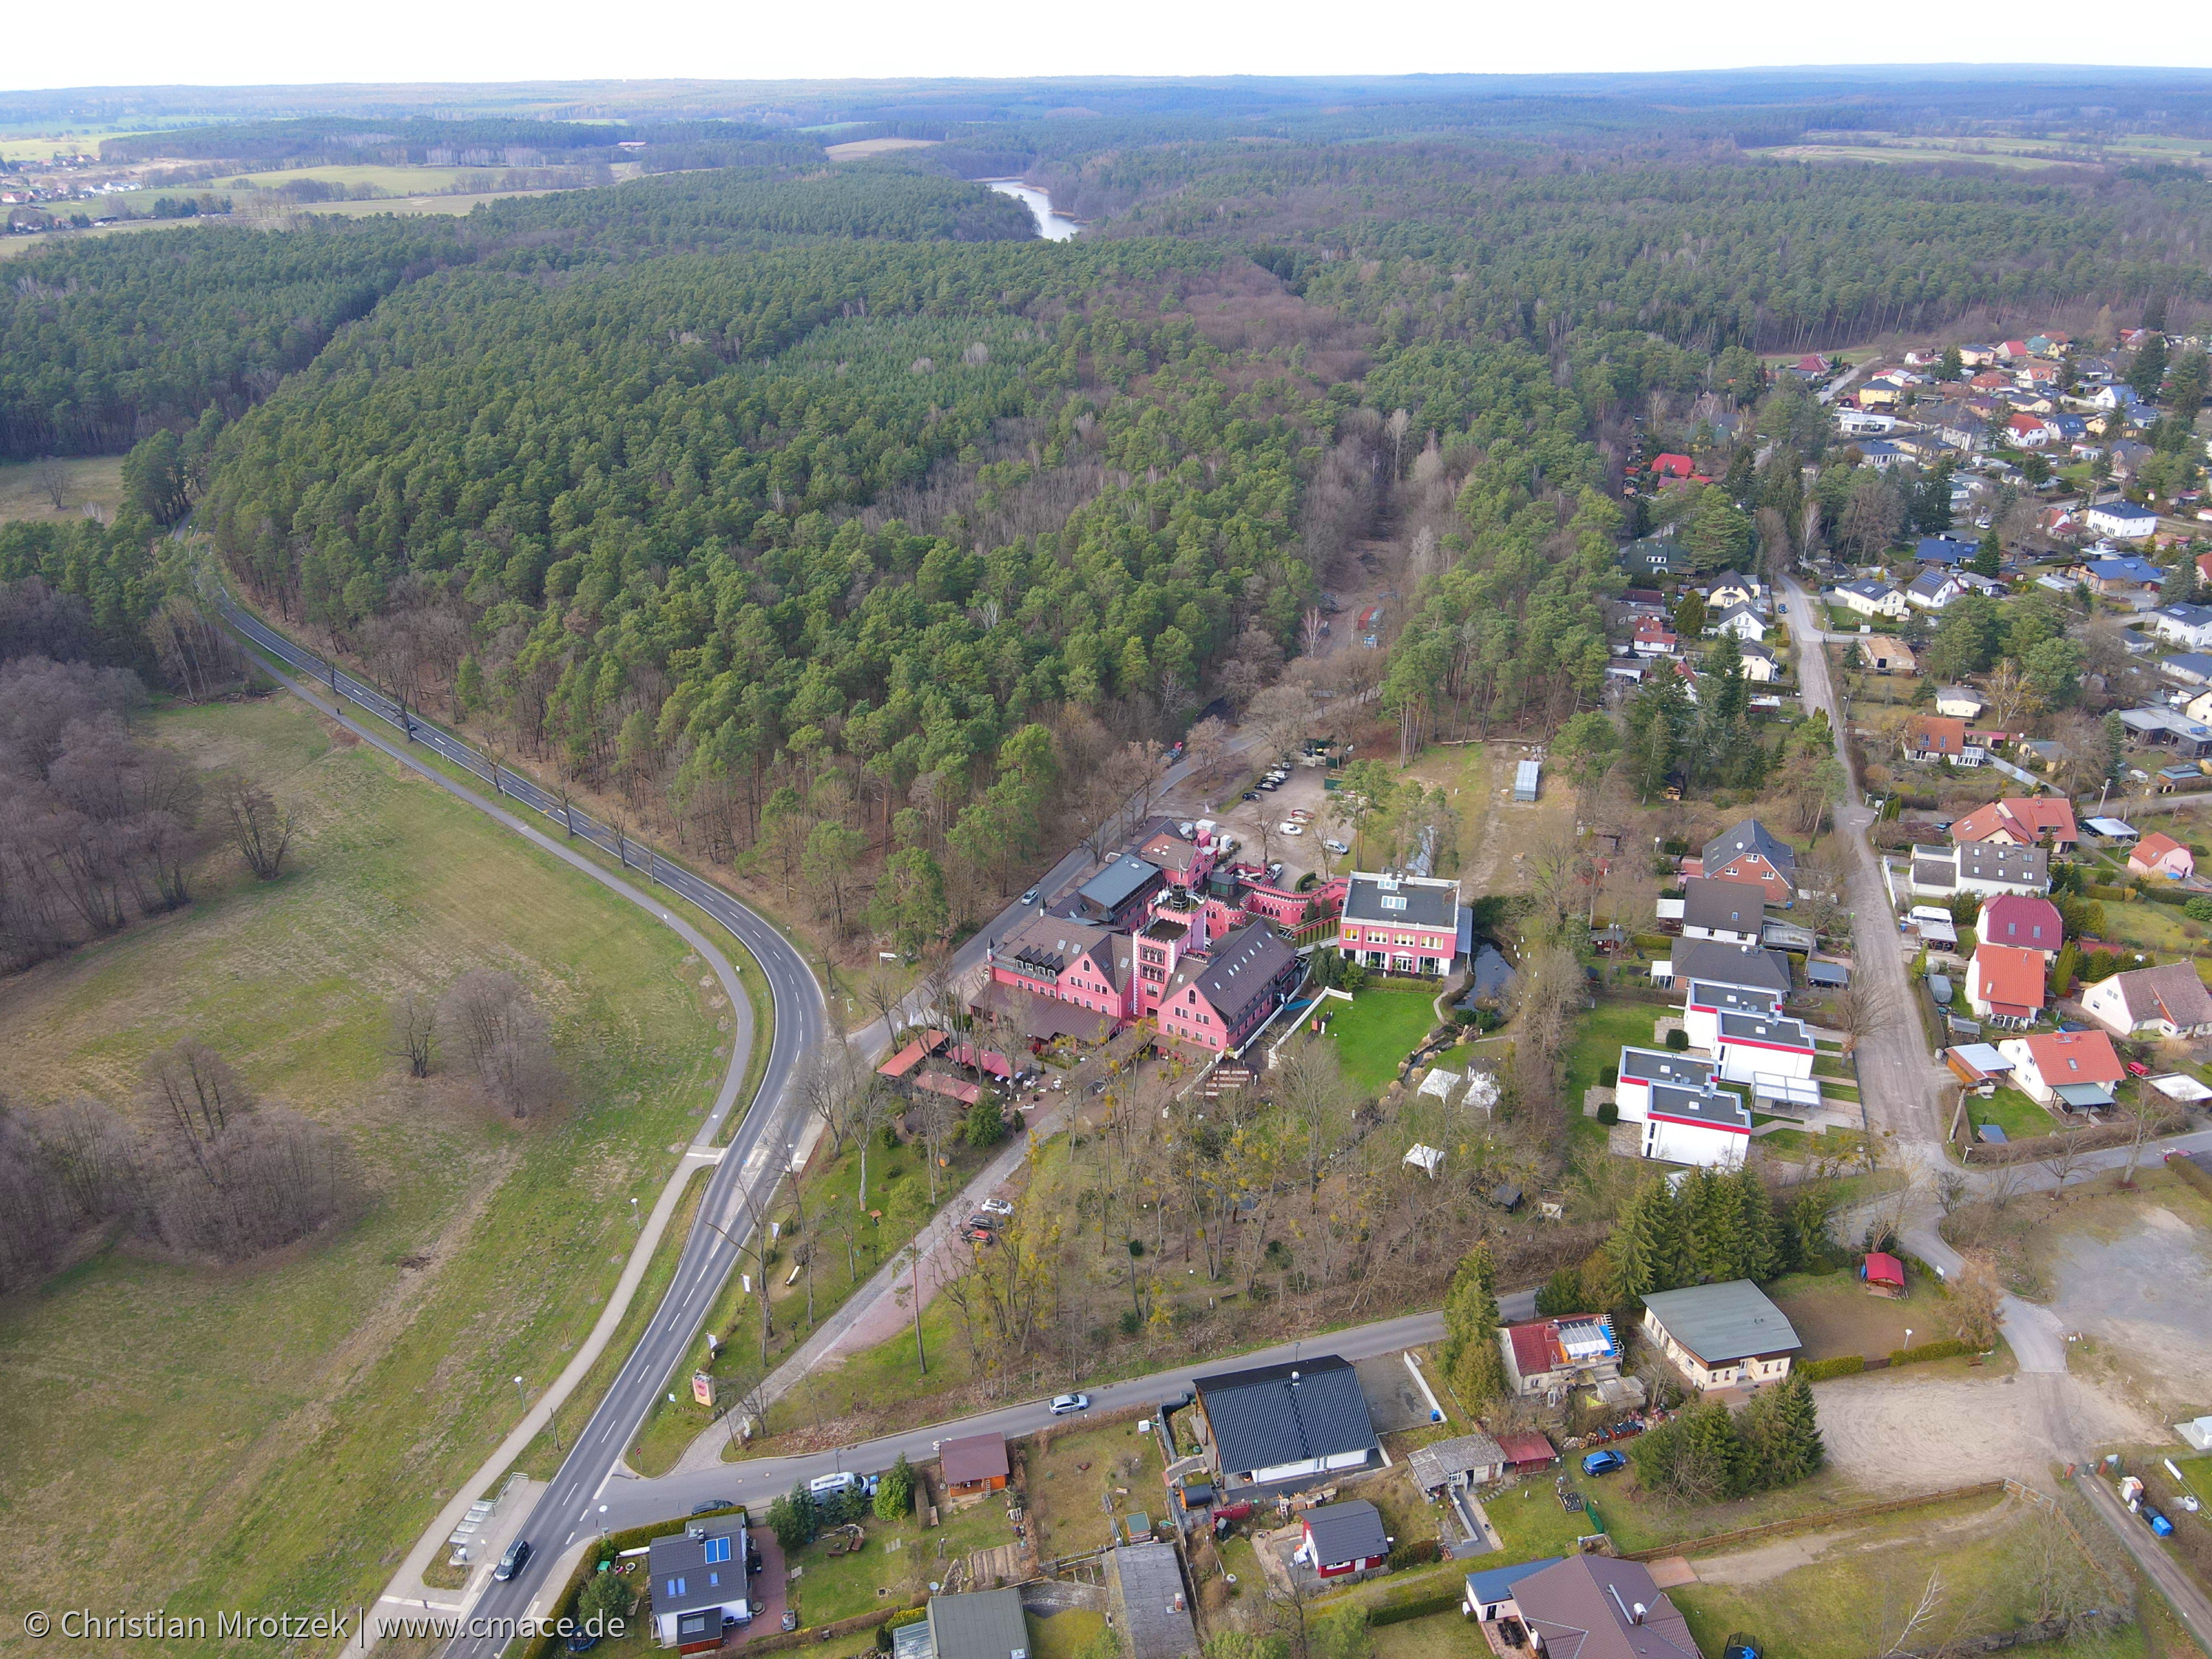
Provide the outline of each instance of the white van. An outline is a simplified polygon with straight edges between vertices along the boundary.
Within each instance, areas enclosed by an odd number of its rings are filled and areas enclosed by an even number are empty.
[[[861,1476],[853,1472],[841,1472],[816,1477],[809,1482],[809,1492],[817,1497],[838,1493],[857,1489],[863,1484]]]

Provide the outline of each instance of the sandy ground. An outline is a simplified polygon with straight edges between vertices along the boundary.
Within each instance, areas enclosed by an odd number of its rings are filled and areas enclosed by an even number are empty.
[[[2051,1306],[2068,1331],[2083,1332],[2094,1340],[2099,1355],[2114,1359],[2125,1391],[2160,1415],[2206,1409],[2212,1400],[2212,1298],[2205,1291],[2212,1279],[2212,1235],[2163,1205],[2148,1204],[2127,1230],[2109,1239],[2079,1231],[2069,1233],[2057,1246],[2051,1266],[2058,1292]]]
[[[940,142],[916,138],[890,137],[850,142],[825,147],[823,154],[833,159],[842,160],[862,157],[915,148],[928,147]]]
[[[2070,1376],[2016,1373],[2002,1377],[1940,1372],[1916,1375],[1911,1368],[1816,1383],[1820,1424],[1832,1466],[1872,1492],[1921,1492],[2007,1477],[2051,1489],[2051,1464],[2079,1460],[2098,1445],[2154,1435],[2157,1425],[2147,1416]]]

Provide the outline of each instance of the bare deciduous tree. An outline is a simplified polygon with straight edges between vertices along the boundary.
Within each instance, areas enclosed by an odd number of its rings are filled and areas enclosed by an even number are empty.
[[[66,465],[55,456],[46,456],[39,459],[33,465],[33,477],[40,490],[46,495],[53,510],[61,512],[66,504],[69,475]]]
[[[434,1068],[436,1049],[436,1005],[421,992],[409,990],[394,1000],[390,1020],[392,1054],[405,1060],[411,1078],[427,1078]]]
[[[507,975],[487,969],[465,972],[440,1000],[436,1028],[448,1046],[465,1054],[471,1071],[490,1097],[520,1119],[553,1104],[567,1084],[554,1054],[548,1023],[521,986]]]
[[[237,848],[258,878],[265,881],[277,880],[298,823],[296,811],[289,804],[278,804],[260,785],[232,773],[218,779],[215,793]]]

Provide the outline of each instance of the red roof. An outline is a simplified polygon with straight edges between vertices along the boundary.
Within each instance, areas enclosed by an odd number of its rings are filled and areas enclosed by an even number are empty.
[[[1495,1437],[1508,1462],[1516,1465],[1539,1464],[1547,1463],[1557,1456],[1556,1449],[1545,1434],[1533,1431],[1504,1432]]]
[[[2100,1030],[2082,1031],[2027,1036],[2021,1039],[2044,1084],[2050,1087],[2081,1083],[2118,1084],[2125,1073],[2108,1035]]]
[[[1696,471],[1694,463],[1689,456],[1670,453],[1659,454],[1652,462],[1650,470],[1655,474],[1681,478],[1690,477]]]
[[[923,1073],[915,1079],[915,1086],[944,1095],[966,1105],[974,1105],[983,1097],[979,1085],[933,1072]]]
[[[948,1040],[946,1032],[932,1030],[904,1047],[890,1060],[884,1062],[877,1068],[880,1075],[895,1079],[902,1079]]]
[[[1881,1252],[1871,1252],[1865,1258],[1865,1278],[1869,1283],[1882,1284],[1902,1287],[1905,1280],[1902,1263],[1893,1255]]]
[[[1983,942],[1978,944],[1972,964],[1981,1000],[2006,1006],[2008,1010],[2038,1010],[2044,1005],[2045,963],[2039,951]]]
[[[1508,1333],[1512,1346],[1516,1367],[1522,1376],[1526,1377],[1545,1374],[1553,1369],[1551,1352],[1551,1321],[1539,1321],[1511,1326]]]
[[[1933,753],[1954,757],[1963,755],[1966,740],[1966,721],[1955,717],[1915,715],[1908,719],[1906,729],[1906,746],[1911,753]]]
[[[2063,922],[2058,909],[2046,898],[2005,893],[1985,900],[1978,920],[1978,933],[1984,942],[2033,951],[2057,952],[2063,942]]]
[[[1954,843],[1978,842],[2004,833],[2022,844],[2033,844],[2047,836],[2063,843],[2077,841],[2079,833],[2072,802],[2061,797],[2003,798],[1975,809],[1953,823],[1950,834]]]
[[[2154,867],[2162,860],[2177,853],[2182,854],[2183,867],[2193,869],[2193,856],[2185,846],[2162,832],[2154,832],[2142,837],[2130,856],[2130,865],[2147,869]]]

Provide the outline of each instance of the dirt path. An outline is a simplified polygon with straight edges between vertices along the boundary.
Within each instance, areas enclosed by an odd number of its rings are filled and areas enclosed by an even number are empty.
[[[1876,1522],[1846,1526],[1837,1530],[1790,1535],[1746,1550],[1698,1559],[1692,1564],[1698,1583],[1747,1586],[1765,1583],[1806,1565],[1848,1556],[1895,1552],[1899,1540]],[[2008,1520],[2021,1501],[2008,1494],[1970,1514],[1954,1516],[1922,1527],[1915,1540],[1958,1542],[1993,1531]]]

